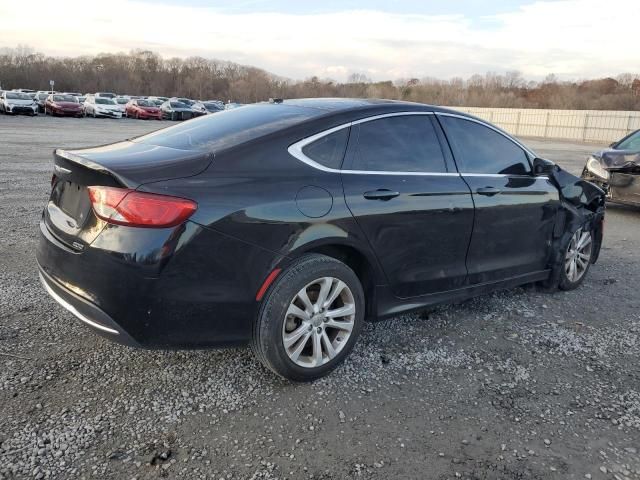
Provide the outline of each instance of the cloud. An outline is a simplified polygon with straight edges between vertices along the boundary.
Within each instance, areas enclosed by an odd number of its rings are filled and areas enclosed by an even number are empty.
[[[640,70],[640,56],[637,52],[637,20],[640,16],[640,3],[636,0],[586,0],[536,1],[506,13],[478,18],[462,15],[434,15],[395,13],[367,10],[354,10],[312,14],[270,13],[227,13],[213,8],[158,4],[129,0],[95,1],[57,0],[53,14],[33,15],[15,6],[15,0],[0,0],[0,17],[4,26],[0,31],[0,46],[28,45],[52,55],[75,55],[149,48],[166,56],[205,56],[254,65],[284,76],[303,78],[315,75],[343,80],[352,72],[365,72],[374,79],[429,76],[444,78],[494,71],[519,70],[529,78],[540,78],[551,72],[565,78],[596,77]],[[50,2],[35,0],[28,11],[50,12]]]

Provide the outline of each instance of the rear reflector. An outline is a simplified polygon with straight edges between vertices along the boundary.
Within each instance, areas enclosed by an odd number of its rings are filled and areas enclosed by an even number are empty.
[[[281,268],[276,268],[269,274],[263,283],[256,296],[256,301],[260,301],[270,286],[281,271]]]
[[[140,192],[130,189],[99,186],[89,186],[88,191],[95,215],[109,223],[128,226],[152,228],[163,228],[176,226],[183,222],[193,214],[197,208],[197,204],[191,200],[170,196]]]

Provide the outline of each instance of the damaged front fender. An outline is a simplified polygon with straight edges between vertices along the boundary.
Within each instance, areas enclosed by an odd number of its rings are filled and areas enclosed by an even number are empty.
[[[554,250],[556,257],[552,259],[552,266],[562,264],[565,247],[573,234],[580,227],[586,228],[592,232],[592,237],[594,242],[591,259],[592,264],[597,261],[602,245],[606,195],[602,189],[593,184],[567,172],[556,165],[549,174],[550,181],[558,188],[560,195],[560,206],[554,231]]]

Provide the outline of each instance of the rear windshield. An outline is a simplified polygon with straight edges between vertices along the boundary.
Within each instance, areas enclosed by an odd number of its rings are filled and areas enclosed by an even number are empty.
[[[203,150],[210,151],[231,147],[294,125],[321,113],[310,109],[283,105],[266,105],[251,105],[238,109],[223,111],[218,114],[204,116],[139,137],[132,141],[186,150]]]

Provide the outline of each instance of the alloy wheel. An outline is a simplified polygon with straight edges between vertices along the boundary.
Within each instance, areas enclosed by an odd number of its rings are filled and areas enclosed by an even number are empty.
[[[566,251],[564,268],[568,280],[574,283],[580,280],[584,275],[591,259],[592,249],[592,237],[589,231],[580,228],[573,234]]]
[[[353,294],[349,287],[342,281],[333,277],[321,277],[308,284],[298,292],[290,303],[283,322],[282,339],[285,350],[288,356],[296,365],[307,368],[318,367],[327,363],[334,359],[346,345],[351,335],[354,325],[356,312],[356,306]]]

